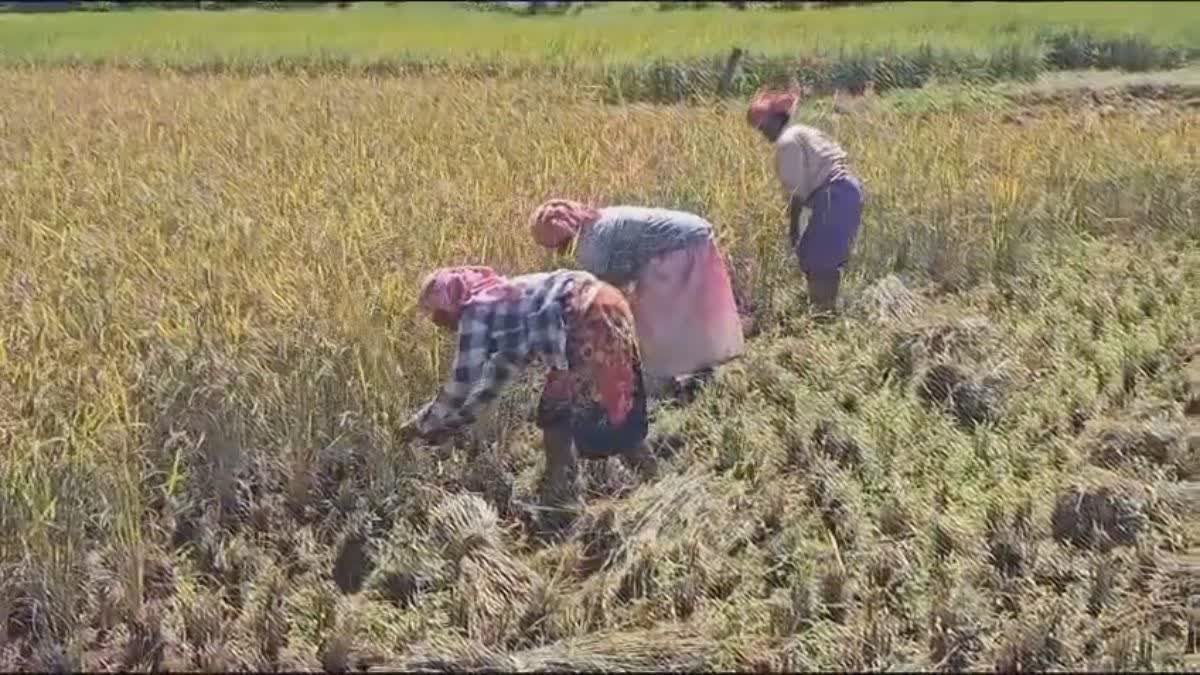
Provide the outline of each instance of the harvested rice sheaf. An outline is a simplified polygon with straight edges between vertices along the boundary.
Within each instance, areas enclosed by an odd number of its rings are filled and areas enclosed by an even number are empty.
[[[456,562],[474,548],[494,547],[500,543],[499,517],[494,508],[480,497],[469,494],[451,495],[433,507],[430,516],[430,528],[433,542],[438,546],[447,560]]]
[[[406,658],[397,663],[388,664],[387,669],[429,672],[466,671],[533,672],[604,672],[689,671],[703,669],[716,646],[714,642],[681,625],[665,624],[650,630],[634,632],[602,631],[524,651],[501,652],[475,641],[450,638],[419,646]]]
[[[889,275],[865,288],[851,304],[854,312],[878,323],[896,322],[911,319],[917,315],[920,308],[921,298],[910,290],[900,278],[894,275]]]
[[[527,610],[543,581],[527,566],[500,549],[486,547],[474,549],[462,558],[459,564],[459,577],[452,592],[455,623],[465,630],[469,638],[490,645],[502,641],[518,628],[520,620]]]
[[[452,495],[433,508],[430,521],[433,539],[447,561],[456,565],[457,577],[452,592],[452,609],[454,621],[471,639],[486,645],[498,643],[508,637],[519,625],[537,591],[544,584],[537,574],[504,550],[497,513],[487,502],[474,494]]]

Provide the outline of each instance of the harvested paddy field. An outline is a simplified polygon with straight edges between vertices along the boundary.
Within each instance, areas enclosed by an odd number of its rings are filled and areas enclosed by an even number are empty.
[[[1195,670],[1200,575],[1200,134],[1186,70],[1153,82],[1066,73],[988,89],[953,86],[809,101],[799,114],[843,142],[867,186],[867,205],[840,320],[816,324],[804,308],[804,285],[783,245],[785,216],[766,145],[745,124],[744,101],[610,105],[591,83],[528,75],[499,78],[349,73],[182,73],[175,70],[44,64],[0,68],[0,473],[0,670],[65,670],[652,669]],[[451,341],[413,311],[421,275],[440,264],[482,263],[513,274],[572,264],[534,247],[525,229],[531,208],[556,195],[693,210],[713,221],[756,322],[748,353],[703,388],[654,405],[651,437],[660,475],[641,481],[616,460],[583,464],[587,507],[553,529],[535,497],[544,459],[530,415],[541,381],[533,372],[474,430],[440,447],[398,440],[400,426],[444,376]]]

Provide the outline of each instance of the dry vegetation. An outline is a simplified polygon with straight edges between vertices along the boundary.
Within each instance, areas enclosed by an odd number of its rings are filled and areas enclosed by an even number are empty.
[[[804,112],[845,142],[870,191],[845,320],[811,325],[782,242],[783,208],[770,175],[768,149],[745,127],[742,107],[604,107],[587,90],[549,81],[192,76],[46,68],[0,70],[0,537],[0,669],[526,669],[1114,669],[1196,667],[1197,527],[1200,391],[1200,127],[1186,106],[1048,105],[1027,110],[874,104],[840,115],[821,101]],[[515,274],[554,265],[524,235],[529,208],[552,194],[695,209],[711,218],[734,256],[762,327],[749,353],[688,404],[665,402],[655,409],[654,441],[662,475],[642,483],[615,461],[585,466],[588,506],[566,530],[548,537],[533,498],[543,462],[527,414],[536,379],[516,392],[475,432],[441,449],[393,442],[398,425],[433,389],[445,367],[447,340],[411,311],[415,283],[431,266],[478,261]]]

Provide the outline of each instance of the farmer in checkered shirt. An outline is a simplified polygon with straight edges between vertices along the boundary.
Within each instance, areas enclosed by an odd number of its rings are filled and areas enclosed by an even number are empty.
[[[586,272],[566,270],[504,278],[488,267],[459,267],[437,270],[425,279],[417,303],[442,329],[457,330],[457,350],[448,384],[405,426],[404,435],[435,439],[475,421],[482,409],[493,402],[518,372],[538,360],[550,368],[537,413],[537,422],[543,433],[547,462],[547,483],[555,483],[554,476],[576,481],[575,455],[596,459],[619,454],[641,471],[653,471],[653,461],[645,446],[648,422],[640,360],[631,311],[621,292]]]

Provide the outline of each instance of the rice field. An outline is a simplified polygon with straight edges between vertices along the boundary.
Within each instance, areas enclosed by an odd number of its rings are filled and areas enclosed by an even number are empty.
[[[1056,76],[997,88],[943,87],[806,103],[800,115],[842,140],[869,193],[863,228],[849,272],[846,315],[829,325],[809,320],[802,282],[783,247],[785,217],[765,144],[745,124],[744,101],[609,105],[591,82],[535,74],[203,72],[63,62],[0,67],[0,399],[0,670],[170,671],[411,669],[590,670],[1195,670],[1200,579],[1200,159],[1194,74]],[[552,195],[695,210],[713,221],[757,319],[749,353],[697,392],[655,404],[651,437],[660,475],[642,481],[615,460],[581,466],[587,505],[552,532],[535,499],[544,459],[528,415],[540,385],[533,372],[474,430],[441,447],[397,441],[399,425],[434,392],[446,368],[450,339],[413,312],[415,288],[425,271],[443,264],[486,263],[510,275],[571,264],[535,248],[525,230],[530,209]],[[167,20],[139,14],[32,17],[45,22]],[[349,9],[339,20],[433,8]],[[518,30],[518,17],[497,17],[497,31]]]
[[[235,10],[124,11],[7,15],[0,21],[0,37],[6,60],[53,60],[75,58],[100,61],[143,60],[182,64],[244,58],[303,57],[325,53],[350,55],[362,61],[402,59],[523,61],[540,65],[550,62],[643,62],[659,58],[678,59],[725,55],[733,45],[772,55],[797,56],[868,46],[910,49],[929,43],[960,51],[989,50],[1015,43],[1032,46],[1045,31],[1077,29],[1105,38],[1140,35],[1155,46],[1193,48],[1200,43],[1200,11],[1191,3],[1158,2],[1006,3],[909,2],[828,10],[775,11],[763,10],[737,11],[718,4],[704,10],[657,11],[655,3],[606,3],[574,14],[531,17],[468,10],[455,3],[406,2],[388,6],[381,3],[357,3],[351,9]]]
[[[719,4],[704,10],[657,11],[658,3],[606,3],[565,14],[533,17],[466,9],[463,3],[406,2],[393,4],[355,3],[348,9],[137,10],[0,15],[0,63],[19,65],[70,64],[215,72],[332,72],[389,75],[437,72],[457,77],[546,77],[591,82],[610,101],[671,102],[716,96],[720,74],[733,47],[747,52],[726,93],[743,98],[762,84],[781,84],[794,79],[822,91],[874,82],[879,91],[949,81],[980,83],[1033,78],[1047,70],[1105,68],[1145,71],[1178,67],[1197,55],[1200,42],[1200,9],[1193,3],[1146,2],[1010,3],[914,2],[823,10],[780,11],[765,9],[738,11]]]

